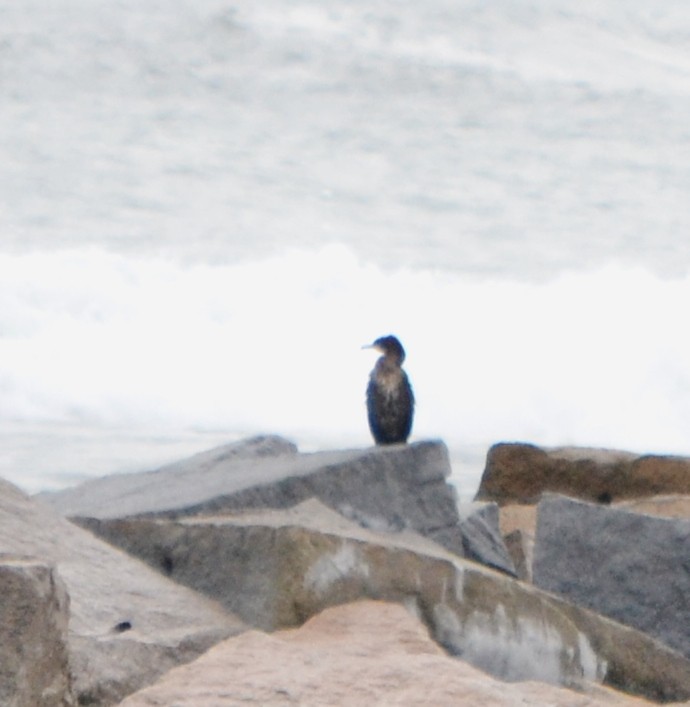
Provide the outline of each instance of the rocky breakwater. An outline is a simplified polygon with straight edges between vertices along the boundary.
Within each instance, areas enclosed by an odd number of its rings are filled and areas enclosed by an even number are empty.
[[[69,518],[92,518],[102,520],[129,518],[176,518],[214,514],[225,514],[247,509],[288,508],[312,497],[362,526],[376,530],[411,530],[436,542],[456,555],[473,559],[513,575],[515,570],[497,528],[497,516],[490,519],[483,508],[465,508],[459,514],[454,488],[446,482],[451,471],[447,449],[443,443],[433,441],[385,447],[300,454],[292,444],[278,437],[265,436],[218,448],[151,472],[117,475],[92,480],[77,487],[41,497],[44,501]]]
[[[561,595],[573,602],[638,629],[662,641],[690,658],[690,518],[666,518],[583,502],[560,496],[548,495],[539,503],[533,568],[533,580],[536,586]]]
[[[498,444],[489,451],[485,471],[477,497],[500,502],[501,530],[520,577],[571,601],[647,633],[690,658],[690,646],[690,458],[640,455],[620,451],[570,448],[542,449],[526,444]]]
[[[641,633],[623,627],[492,570],[452,554],[433,542],[410,531],[384,532],[362,528],[313,499],[286,510],[262,510],[226,516],[203,516],[174,520],[164,519],[80,520],[86,527],[138,556],[172,578],[214,598],[251,625],[269,631],[299,625],[329,607],[368,598],[401,603],[424,623],[438,644],[467,663],[500,679],[514,681],[534,680],[583,689],[588,685],[600,683],[661,699],[690,698],[690,685],[684,685],[684,675],[690,664]]]
[[[403,606],[451,656],[502,681],[534,681],[586,690],[600,684],[661,701],[690,700],[690,661],[647,635],[514,579],[497,526],[497,506],[478,506],[458,512],[453,491],[446,482],[449,469],[445,446],[435,441],[385,449],[354,450],[303,455],[277,439],[253,440],[245,451],[235,445],[212,451],[154,472],[101,479],[44,499],[75,521],[142,560],[169,580],[205,595],[260,630],[299,626],[331,607],[366,599],[395,602]],[[354,691],[359,675],[353,672],[348,683]],[[291,684],[276,688],[290,696]],[[276,656],[267,655],[263,666],[270,666]],[[256,639],[269,650],[272,640]],[[232,658],[228,670],[240,669]]]
[[[29,498],[13,485],[0,480],[0,603],[0,704],[4,707],[62,707],[66,705],[112,705],[176,665],[194,659],[212,645],[245,629],[244,624],[211,600],[169,580],[140,562],[64,519],[39,501]]]
[[[492,678],[464,662],[450,657],[431,640],[425,626],[399,604],[363,601],[326,610],[308,621],[301,628],[269,634],[253,631],[220,644],[191,664],[172,670],[156,684],[127,698],[120,707],[160,707],[165,704],[180,707],[234,707],[251,704],[275,707],[335,705],[342,707],[361,707],[365,705],[394,705],[448,707],[642,707],[651,705],[648,701],[631,697],[594,685],[586,685],[578,692],[534,681],[508,684]]]

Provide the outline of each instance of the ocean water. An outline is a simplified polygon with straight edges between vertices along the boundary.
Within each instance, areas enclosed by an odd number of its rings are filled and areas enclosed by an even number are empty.
[[[685,331],[690,290],[690,12],[684,2],[526,0],[522,2],[343,0],[269,0],[265,2],[86,0],[0,2],[0,475],[30,491],[58,488],[94,475],[149,468],[208,447],[257,433],[283,433],[305,450],[369,445],[363,394],[374,355],[359,348],[382,334],[396,333],[404,343],[418,405],[413,439],[441,437],[450,448],[459,495],[473,496],[489,444],[504,440],[614,447],[643,452],[690,454],[690,339]]]

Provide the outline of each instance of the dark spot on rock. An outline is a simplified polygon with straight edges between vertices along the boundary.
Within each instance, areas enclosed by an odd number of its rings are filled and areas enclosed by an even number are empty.
[[[117,633],[123,633],[132,629],[132,624],[130,621],[126,620],[120,622],[113,627],[113,631]]]
[[[597,501],[602,504],[607,505],[611,504],[612,500],[612,495],[608,491],[604,491],[597,496]]]
[[[168,555],[163,555],[161,562],[161,566],[164,573],[169,576],[173,573],[173,563],[172,558]]]

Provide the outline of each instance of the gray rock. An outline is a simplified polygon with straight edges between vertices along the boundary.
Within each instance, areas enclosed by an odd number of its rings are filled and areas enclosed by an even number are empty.
[[[572,601],[652,635],[690,658],[690,520],[659,518],[549,495],[539,503],[533,574],[534,584],[547,590],[558,593]]]
[[[75,487],[56,492],[42,492],[35,497],[53,507],[63,516],[86,515],[97,517],[122,517],[132,515],[190,511],[198,505],[203,505],[224,492],[234,492],[252,485],[251,474],[256,474],[255,480],[261,483],[269,481],[271,471],[293,462],[297,451],[293,443],[276,436],[258,436],[199,453],[187,459],[164,466],[154,471],[118,474],[91,479]],[[265,477],[252,470],[257,468],[266,469]],[[243,479],[240,469],[250,474],[250,479]]]
[[[67,639],[67,629],[69,617],[69,598],[64,584],[53,566],[35,559],[2,554],[0,558],[0,703],[5,707],[67,707],[74,704],[70,687]]]
[[[139,561],[112,547],[61,517],[53,510],[28,497],[9,483],[0,480],[0,547],[12,553],[34,556],[55,565],[68,590],[71,602],[69,641],[70,666],[74,679],[73,690],[80,704],[108,705],[118,702],[125,695],[153,681],[161,674],[177,664],[191,660],[216,642],[244,630],[244,625],[210,600],[168,580]]]
[[[296,444],[284,438],[277,435],[256,435],[225,446],[228,457],[245,458],[268,457],[272,457],[297,454],[298,450]],[[204,452],[196,456],[203,458]],[[215,459],[215,454],[212,454],[210,460]]]
[[[463,556],[513,576],[517,576],[513,560],[504,542],[499,525],[499,506],[494,503],[468,503],[458,505],[458,512],[460,517],[459,526],[463,540]]]
[[[447,449],[442,442],[420,442],[415,444],[342,451],[239,458],[232,454],[234,446],[222,447],[153,472],[117,475],[94,480],[77,487],[41,497],[65,516],[105,519],[133,517],[179,517],[254,508],[288,508],[313,496],[335,510],[367,527],[400,531],[406,527],[437,541],[452,552],[462,555],[464,551],[454,488],[445,481],[451,472]]]
[[[268,630],[298,625],[329,606],[369,598],[401,602],[425,621],[435,639],[454,655],[500,679],[533,680],[573,686],[592,681],[658,699],[690,699],[690,685],[687,680],[690,662],[643,634],[621,626],[470,561],[460,559],[429,540],[409,531],[392,534],[363,529],[313,500],[288,510],[251,512],[235,516],[196,517],[181,520],[143,519],[87,521],[90,528],[170,574],[174,579],[212,596],[252,625]]]

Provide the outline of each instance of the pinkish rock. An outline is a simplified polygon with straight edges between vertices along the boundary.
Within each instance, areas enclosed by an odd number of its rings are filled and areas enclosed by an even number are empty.
[[[285,707],[293,705],[337,705],[341,707],[360,707],[364,705],[433,705],[437,707],[513,707],[517,705],[528,707],[641,707],[651,703],[600,687],[588,686],[581,692],[535,682],[503,683],[461,661],[448,657],[430,638],[424,626],[399,604],[363,601],[326,610],[297,629],[268,634],[253,631],[223,642],[192,663],[172,670],[156,684],[128,697],[119,707],[160,707],[165,704],[180,707],[235,707],[251,704],[267,707]]]
[[[648,498],[623,501],[616,505],[620,508],[629,510],[633,512],[669,518],[679,518],[690,519],[690,495],[668,495],[664,496],[655,496]]]

